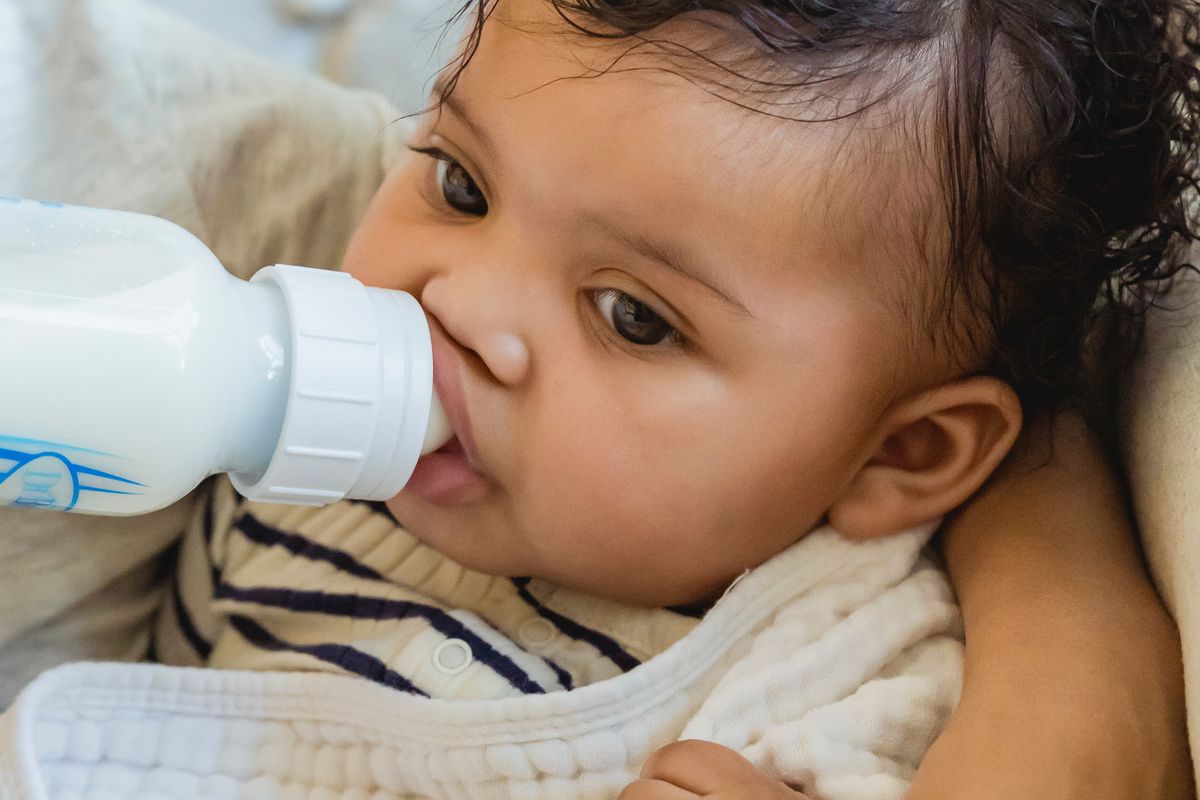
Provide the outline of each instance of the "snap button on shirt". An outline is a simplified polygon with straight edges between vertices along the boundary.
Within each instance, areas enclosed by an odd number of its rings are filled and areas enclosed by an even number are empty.
[[[432,653],[432,662],[436,669],[447,675],[455,675],[466,669],[473,662],[473,654],[469,645],[461,639],[448,639],[437,646]]]
[[[554,638],[555,629],[552,623],[543,618],[538,617],[526,620],[518,627],[518,636],[523,644],[530,646],[540,646],[548,643]]]

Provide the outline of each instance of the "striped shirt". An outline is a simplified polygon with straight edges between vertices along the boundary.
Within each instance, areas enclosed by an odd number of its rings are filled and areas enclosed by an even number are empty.
[[[164,602],[156,632],[155,653],[163,663],[258,670],[347,672],[411,694],[441,698],[484,699],[567,690],[619,675],[671,646],[693,628],[698,618],[692,611],[625,606],[533,579],[495,577],[468,569],[421,543],[396,523],[382,503],[344,501],[320,508],[254,503],[242,500],[223,476],[210,481],[182,543],[175,591]]]

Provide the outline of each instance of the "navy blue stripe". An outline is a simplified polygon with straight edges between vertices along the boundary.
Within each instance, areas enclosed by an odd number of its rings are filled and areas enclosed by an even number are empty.
[[[543,656],[539,656],[543,662],[553,670],[558,678],[559,682],[563,689],[570,690],[574,688],[572,676],[563,668],[552,660]]]
[[[209,564],[210,580],[209,593],[211,597],[212,589],[220,580],[220,571],[212,559],[211,546],[214,533],[213,511],[218,488],[215,483],[210,483],[206,497],[203,516],[203,536],[205,545],[204,555]]]
[[[239,615],[230,615],[229,622],[247,642],[262,649],[273,651],[290,651],[306,654],[336,666],[348,672],[385,686],[425,697],[430,697],[403,676],[387,667],[381,660],[347,645],[334,644],[301,645],[280,639],[250,619]]]
[[[398,524],[391,512],[383,501],[367,500],[347,498],[348,501],[357,504],[364,505],[371,509],[374,513],[382,515],[386,517],[394,524]]]
[[[711,604],[698,603],[696,604],[673,606],[667,607],[667,610],[677,614],[699,620],[703,618],[707,612],[712,608]]]
[[[173,608],[176,620],[182,633],[198,656],[203,660],[207,660],[212,653],[212,646],[199,632],[195,626],[183,602],[177,581],[174,581],[172,591]]]
[[[363,578],[382,581],[386,578],[382,574],[358,561],[347,552],[319,544],[301,535],[282,531],[266,524],[249,513],[245,513],[236,521],[235,526],[248,539],[266,547],[279,546],[298,556],[313,561],[325,562],[344,572]]]
[[[525,694],[540,694],[546,691],[528,676],[519,666],[460,622],[441,609],[423,604],[368,596],[303,590],[258,587],[242,588],[221,582],[215,593],[216,599],[227,599],[286,609],[302,613],[319,613],[356,619],[389,620],[413,618],[425,619],[436,630],[449,638],[460,638],[470,647],[473,657],[507,680],[514,688]]]
[[[213,532],[213,507],[217,490],[215,483],[210,482],[207,486],[207,490],[204,494],[203,503],[204,503],[203,516],[203,534],[206,544],[211,543]]]
[[[161,663],[162,659],[158,647],[158,624],[150,625],[148,633],[148,640],[146,650],[145,659],[155,663]]]
[[[548,620],[562,633],[574,639],[585,641],[593,646],[603,655],[626,672],[640,665],[640,661],[624,649],[618,642],[604,634],[584,626],[544,606],[527,589],[530,578],[513,578],[512,583],[517,589],[520,597],[542,617]]]

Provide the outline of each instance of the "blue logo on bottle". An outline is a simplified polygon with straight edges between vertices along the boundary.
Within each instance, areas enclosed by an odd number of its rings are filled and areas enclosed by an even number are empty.
[[[113,494],[141,494],[130,489],[145,485],[124,477],[87,466],[80,462],[91,456],[114,457],[108,453],[52,442],[0,435],[0,505],[26,506],[69,511],[76,507],[82,492]]]

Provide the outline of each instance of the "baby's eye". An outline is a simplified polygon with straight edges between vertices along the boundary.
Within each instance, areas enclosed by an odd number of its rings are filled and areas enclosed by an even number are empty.
[[[634,344],[646,346],[655,345],[667,340],[681,344],[683,337],[676,329],[649,306],[636,298],[622,291],[614,289],[605,289],[595,293],[594,301],[602,317],[621,337]]]
[[[422,148],[410,147],[413,151],[430,156],[437,160],[436,180],[444,199],[452,208],[461,213],[476,216],[484,216],[488,210],[488,204],[476,182],[467,170],[454,158],[437,147]]]

